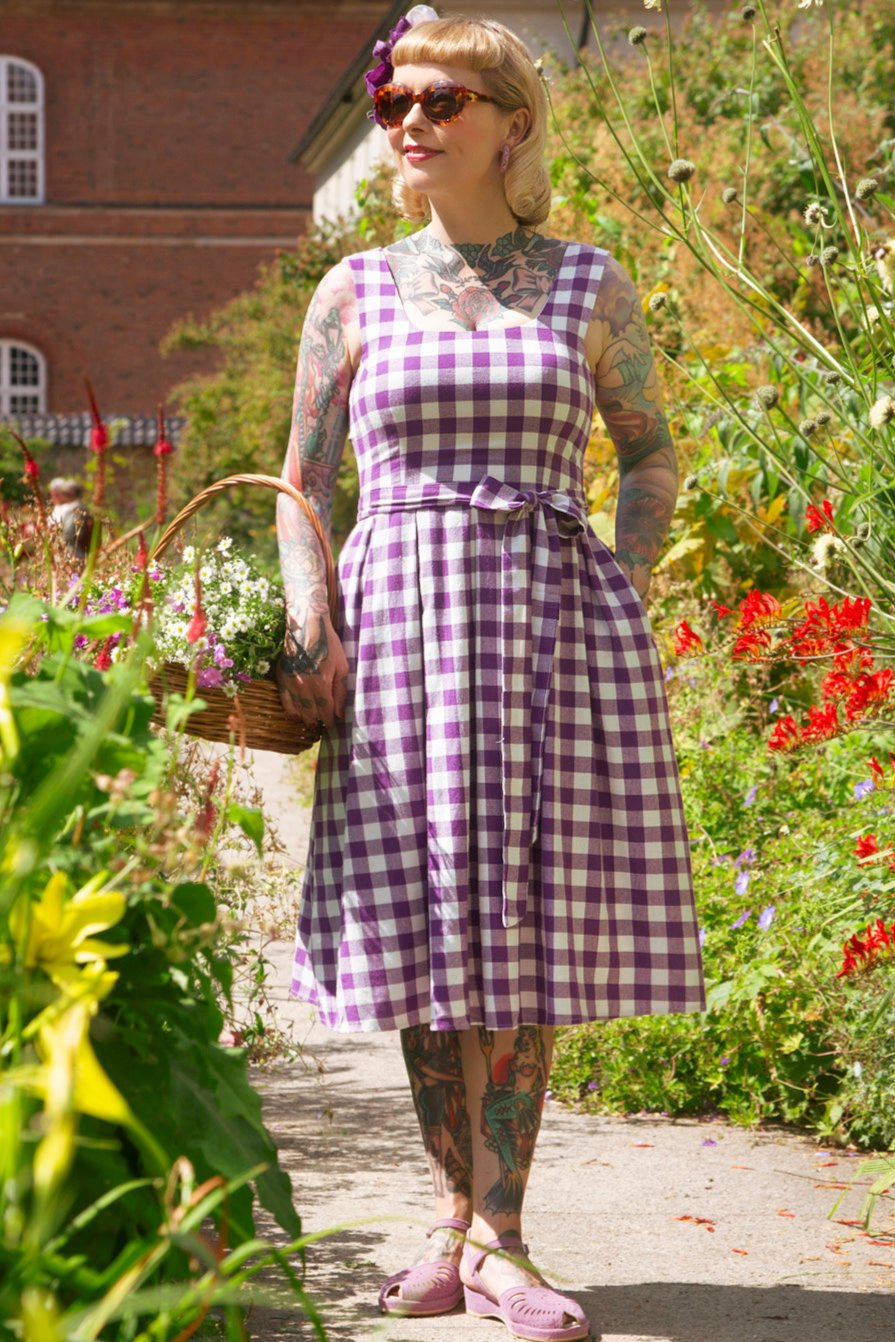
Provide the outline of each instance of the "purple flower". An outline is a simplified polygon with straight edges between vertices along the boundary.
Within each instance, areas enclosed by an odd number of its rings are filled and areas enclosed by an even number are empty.
[[[216,667],[201,667],[197,672],[196,679],[196,683],[199,688],[220,688],[225,683],[222,672]]]
[[[710,749],[710,742],[706,739],[701,739],[698,746],[702,749]]]
[[[730,854],[726,853],[723,853],[712,857],[711,861],[711,865],[717,867],[730,860]]]
[[[372,51],[373,58],[381,62],[366,73],[364,79],[368,95],[372,98],[378,88],[390,82],[393,75],[393,66],[391,60],[391,52],[398,41],[413,25],[403,16],[389,33],[387,37],[376,42]]]
[[[735,867],[750,866],[754,863],[756,856],[756,850],[752,847],[746,847],[737,857],[734,862]]]
[[[751,806],[755,800],[758,789],[756,784],[749,791],[746,795],[744,802],[745,807]]]
[[[703,1139],[701,1144],[705,1147],[714,1147],[718,1145],[718,1142],[714,1139]]]
[[[875,785],[873,779],[868,779],[860,781],[854,785],[854,795],[856,799],[861,800],[871,792],[875,790]]]
[[[241,671],[236,671],[236,678],[240,681],[244,683],[251,683],[252,677],[246,673]]]
[[[668,664],[665,669],[664,678],[667,683],[674,678],[676,673],[675,668]]]
[[[705,942],[706,938],[706,929],[702,927],[698,931],[698,942],[700,949],[704,947]]]
[[[735,885],[735,890],[738,895],[744,895],[748,890],[750,879],[750,873],[744,869],[737,874]]]
[[[771,925],[775,916],[775,905],[768,905],[758,917],[758,926],[761,931],[766,931]]]
[[[76,649],[80,649],[84,647],[88,644],[89,640],[87,636],[83,634],[76,634],[74,641],[74,646]]]
[[[752,914],[752,909],[750,908],[743,913],[735,922],[731,924],[731,927],[735,929],[742,927]]]
[[[725,1056],[720,1059],[719,1066],[725,1067],[729,1064],[730,1060],[729,1056]]]
[[[599,1090],[599,1083],[595,1081],[590,1081],[587,1085],[587,1090],[592,1092]]]
[[[779,708],[779,700],[775,697],[771,702],[769,706],[769,710],[772,714],[778,712]]]

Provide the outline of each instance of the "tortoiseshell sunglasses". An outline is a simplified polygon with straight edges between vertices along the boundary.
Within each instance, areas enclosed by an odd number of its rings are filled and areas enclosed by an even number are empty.
[[[457,120],[468,103],[476,101],[493,102],[493,98],[471,90],[461,85],[438,80],[417,94],[402,84],[388,84],[378,88],[373,96],[373,110],[367,115],[384,128],[394,128],[400,126],[415,104],[420,104],[428,120],[438,125],[447,125]]]

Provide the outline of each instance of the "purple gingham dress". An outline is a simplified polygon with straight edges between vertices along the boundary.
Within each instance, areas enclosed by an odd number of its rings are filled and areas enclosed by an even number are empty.
[[[350,395],[350,429],[360,476],[359,517],[338,558],[341,634],[349,666],[346,716],[321,741],[294,962],[293,995],[315,1004],[324,1024],[345,1031],[394,1029],[427,1022],[435,1029],[577,1023],[597,1018],[701,1009],[704,1003],[688,844],[661,669],[641,600],[588,523],[581,472],[594,409],[594,383],[582,347],[606,253],[570,243],[546,307],[535,321],[497,330],[421,330],[406,317],[382,249],[349,257],[357,296],[363,353]]]

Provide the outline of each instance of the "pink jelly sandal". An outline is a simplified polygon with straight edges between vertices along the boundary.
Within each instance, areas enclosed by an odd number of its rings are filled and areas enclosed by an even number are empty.
[[[546,1285],[529,1286],[513,1285],[503,1291],[496,1301],[479,1276],[479,1269],[489,1251],[504,1249],[509,1257],[528,1258],[528,1249],[515,1231],[508,1231],[485,1246],[475,1247],[467,1240],[464,1250],[467,1273],[472,1281],[463,1287],[467,1314],[481,1318],[489,1317],[503,1321],[512,1336],[531,1342],[569,1342],[590,1337],[589,1324],[579,1305]]]
[[[389,1277],[383,1284],[379,1293],[380,1312],[400,1315],[427,1316],[450,1312],[456,1307],[462,1297],[463,1289],[457,1266],[449,1261],[443,1260],[416,1264]],[[428,1239],[438,1228],[448,1228],[464,1233],[469,1229],[469,1222],[458,1218],[445,1218],[436,1221],[427,1235]]]

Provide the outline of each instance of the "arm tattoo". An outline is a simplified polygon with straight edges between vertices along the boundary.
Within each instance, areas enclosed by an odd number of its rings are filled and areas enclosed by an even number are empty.
[[[491,244],[447,245],[423,230],[387,248],[387,257],[404,309],[422,325],[434,329],[480,329],[486,326],[501,326],[521,316],[536,319],[551,293],[565,249],[565,243],[530,232],[520,226]]]
[[[499,1178],[484,1196],[485,1209],[498,1213],[510,1214],[521,1209],[528,1174],[540,1125],[548,1078],[548,1066],[542,1031],[538,1026],[518,1026],[512,1053],[493,1062],[494,1032],[478,1026],[479,1045],[486,1060],[488,1079],[482,1100],[481,1127],[486,1147],[498,1155]]]
[[[333,490],[348,428],[348,401],[352,372],[344,335],[344,324],[354,316],[354,295],[349,268],[339,265],[322,280],[309,307],[301,337],[293,402],[292,425],[282,477],[301,489],[318,513],[326,533],[330,534]],[[298,504],[283,494],[277,503],[277,533],[289,625],[298,643],[315,663],[326,657],[327,641],[324,627],[328,614],[325,568],[316,534]]]
[[[472,1140],[462,1070],[459,1037],[455,1031],[432,1031],[426,1026],[413,1026],[401,1030],[401,1044],[437,1197],[453,1193],[472,1196]]]
[[[628,275],[616,261],[608,263],[599,287],[593,318],[601,326],[602,352],[596,367],[596,404],[618,454],[620,484],[616,519],[616,559],[628,569],[636,589],[643,593],[669,528],[676,503],[678,482],[676,456],[664,412],[648,335],[637,293]]]

